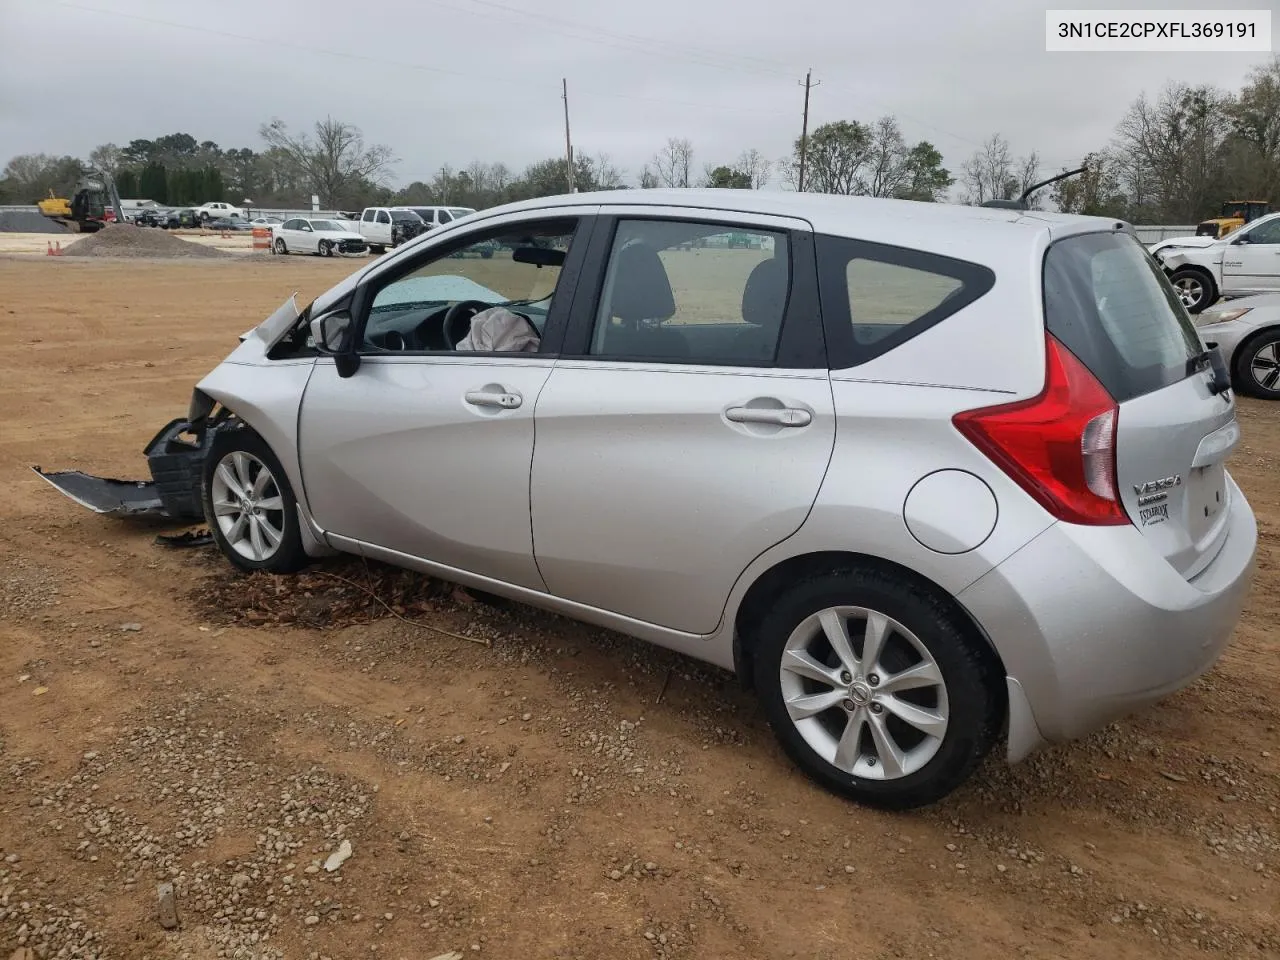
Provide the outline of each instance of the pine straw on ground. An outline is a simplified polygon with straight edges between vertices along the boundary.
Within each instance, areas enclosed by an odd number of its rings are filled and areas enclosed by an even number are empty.
[[[462,603],[474,602],[474,597],[448,584],[408,570],[354,558],[344,558],[309,567],[294,575],[244,574],[235,571],[218,555],[216,572],[194,589],[188,596],[208,621],[218,624],[264,626],[291,625],[319,629],[336,629],[394,616],[435,632],[449,633],[421,620]]]

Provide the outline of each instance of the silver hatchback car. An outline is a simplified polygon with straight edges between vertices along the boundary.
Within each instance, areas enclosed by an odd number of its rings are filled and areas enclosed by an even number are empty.
[[[1045,743],[1075,738],[1184,686],[1214,663],[1231,636],[1247,593],[1257,538],[1254,514],[1223,465],[1240,438],[1231,391],[1165,277],[1125,225],[1101,219],[902,201],[726,190],[577,193],[486,210],[424,236],[373,262],[299,311],[292,297],[196,387],[190,418],[213,433],[203,481],[204,509],[221,550],[240,569],[286,572],[335,550],[387,561],[602,625],[735,671],[755,689],[784,750],[823,786],[865,803],[900,809],[936,801],[960,784],[998,740],[1014,763]]]

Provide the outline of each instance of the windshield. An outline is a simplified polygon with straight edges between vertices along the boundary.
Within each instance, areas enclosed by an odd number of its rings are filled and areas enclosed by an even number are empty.
[[[1182,304],[1162,271],[1134,238],[1124,233],[1096,233],[1069,237],[1051,245],[1044,262],[1044,299],[1047,330],[1085,364],[1118,404],[1183,380],[1191,373],[1189,361],[1199,356],[1204,348]]]
[[[421,218],[417,214],[407,210],[391,210],[390,213],[392,218],[397,221],[402,222],[412,221],[413,222],[421,222]]]
[[[476,212],[473,208],[449,208],[449,212],[453,217],[458,218]]]
[[[341,231],[345,232],[346,228],[340,222],[331,220],[313,220],[309,222],[315,231]]]

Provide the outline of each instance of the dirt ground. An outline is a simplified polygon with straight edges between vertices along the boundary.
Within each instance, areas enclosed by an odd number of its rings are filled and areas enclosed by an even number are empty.
[[[229,958],[431,958],[444,953],[510,958],[1116,958],[1280,956],[1280,473],[1280,407],[1241,401],[1245,440],[1231,467],[1258,514],[1261,536],[1255,589],[1234,643],[1218,667],[1188,690],[1093,737],[1009,768],[994,756],[969,785],[938,806],[908,815],[879,814],[827,796],[799,776],[777,750],[755,702],[728,677],[654,648],[518,607],[492,607],[446,591],[411,623],[388,617],[333,629],[234,624],[191,598],[196,591],[234,597],[240,586],[213,551],[159,547],[155,529],[94,517],[32,475],[31,464],[129,477],[146,474],[140,450],[161,425],[184,412],[191,385],[234,346],[235,337],[297,289],[302,303],[358,264],[304,259],[154,263],[0,258],[0,846],[0,957]],[[175,884],[179,927],[166,931],[157,918],[157,883]],[[332,873],[321,864],[346,838],[354,855]],[[315,577],[346,576],[351,567],[323,565]]]

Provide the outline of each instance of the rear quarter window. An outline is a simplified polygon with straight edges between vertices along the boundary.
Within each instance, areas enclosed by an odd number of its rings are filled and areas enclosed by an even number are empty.
[[[1177,383],[1189,375],[1188,362],[1204,349],[1184,308],[1160,268],[1134,237],[1124,233],[1109,232],[1066,237],[1050,246],[1044,262],[1044,301],[1046,329],[1083,362],[1118,404]]]
[[[819,234],[816,239],[820,291],[831,367],[836,370],[868,361],[899,346],[984,296],[994,285],[995,275],[989,268],[972,262],[915,250]]]

